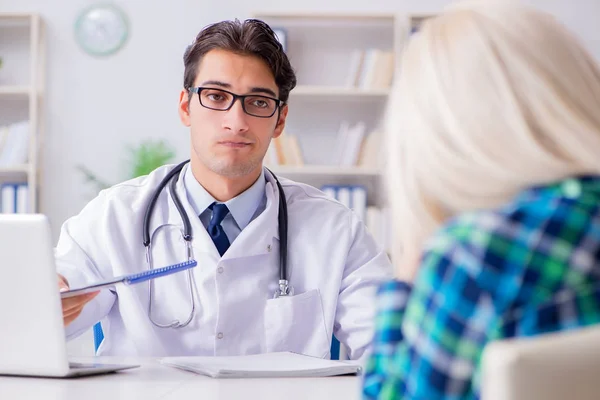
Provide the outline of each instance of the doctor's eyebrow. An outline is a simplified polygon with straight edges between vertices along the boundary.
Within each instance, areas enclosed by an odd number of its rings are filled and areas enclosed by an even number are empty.
[[[258,94],[262,93],[270,96],[276,98],[278,97],[274,91],[268,88],[262,87],[253,87],[247,92],[249,93]],[[221,87],[225,89],[230,89],[232,88],[231,84],[224,82],[216,80],[209,80],[202,83],[200,86],[212,85]]]

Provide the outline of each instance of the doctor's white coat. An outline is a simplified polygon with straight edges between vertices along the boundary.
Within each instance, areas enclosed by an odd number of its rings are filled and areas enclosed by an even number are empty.
[[[353,359],[362,357],[372,338],[376,287],[391,276],[392,268],[388,257],[375,242],[355,213],[312,187],[281,178],[287,201],[289,218],[288,249],[289,280],[294,292],[294,296],[272,298],[278,287],[279,272],[278,193],[273,176],[266,170],[266,209],[244,229],[221,259],[199,218],[195,217],[184,188],[182,171],[176,189],[191,222],[193,237],[193,256],[199,263],[193,270],[196,303],[194,317],[188,326],[176,329],[156,327],[149,319],[149,282],[131,286],[119,285],[116,291],[105,289],[85,307],[83,312],[67,329],[67,338],[75,338],[101,319],[105,338],[97,354],[146,356],[239,355],[278,351],[291,351],[323,358],[329,357],[332,333],[342,342]],[[173,166],[164,166],[147,176],[122,183],[102,192],[77,215],[64,222],[55,252],[58,272],[65,276],[73,288],[111,277],[148,270],[142,238],[143,217],[149,200],[161,180]],[[182,220],[166,188],[160,195],[151,219],[152,256],[154,268],[187,261],[187,253],[182,234]],[[190,291],[186,271],[154,280],[152,315],[156,322],[165,324],[177,319],[184,322],[191,312]]]

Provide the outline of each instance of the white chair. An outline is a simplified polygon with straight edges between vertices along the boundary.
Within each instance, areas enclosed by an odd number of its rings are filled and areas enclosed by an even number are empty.
[[[500,340],[487,345],[482,356],[482,400],[600,400],[600,325],[586,328],[525,338]]]

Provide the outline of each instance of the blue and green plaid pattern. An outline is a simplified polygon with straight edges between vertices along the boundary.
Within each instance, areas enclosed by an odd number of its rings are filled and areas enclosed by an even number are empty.
[[[490,341],[503,338],[534,335],[600,323],[600,177],[581,177],[546,186],[525,190],[508,205],[493,211],[484,211],[460,216],[451,221],[433,237],[424,253],[419,273],[413,285],[395,281],[384,284],[379,290],[375,337],[364,379],[363,395],[364,399],[478,399],[480,394],[479,363],[484,346]]]

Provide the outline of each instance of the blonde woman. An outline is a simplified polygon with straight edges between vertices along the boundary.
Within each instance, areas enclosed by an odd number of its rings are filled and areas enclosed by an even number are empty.
[[[600,322],[600,69],[578,40],[549,15],[514,4],[488,2],[458,4],[425,23],[409,43],[392,96],[388,139],[389,187],[404,258],[400,263],[398,280],[380,287],[376,335],[364,382],[364,398],[451,399],[479,397],[479,362],[484,346],[493,340],[569,329]]]

